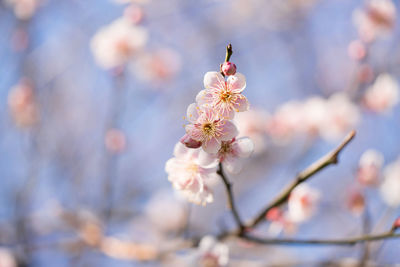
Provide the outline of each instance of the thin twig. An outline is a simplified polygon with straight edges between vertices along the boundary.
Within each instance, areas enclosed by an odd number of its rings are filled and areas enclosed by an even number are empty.
[[[243,231],[245,227],[241,220],[237,209],[235,205],[232,189],[232,184],[230,183],[223,170],[222,164],[220,162],[219,164],[219,168],[217,172],[220,176],[225,186],[228,198],[228,206],[230,210],[231,210],[234,217],[236,223],[241,232]]]
[[[288,185],[277,197],[256,216],[246,227],[251,228],[255,226],[264,220],[265,216],[270,210],[283,204],[288,200],[290,194],[296,186],[304,182],[317,173],[322,170],[329,165],[338,163],[338,155],[343,149],[355,136],[356,132],[353,130],[347,135],[339,146],[315,162],[303,171],[298,174],[295,180]]]
[[[356,237],[351,238],[335,239],[271,239],[265,238],[265,239],[248,235],[242,235],[241,238],[257,243],[261,244],[270,245],[300,245],[298,244],[307,245],[354,245],[360,243],[383,240],[383,239],[400,238],[400,233],[395,233],[390,231],[385,233],[373,235],[364,235]]]

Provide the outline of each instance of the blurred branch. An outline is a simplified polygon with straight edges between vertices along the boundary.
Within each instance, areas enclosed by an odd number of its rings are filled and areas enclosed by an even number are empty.
[[[266,239],[256,237],[247,235],[242,235],[241,237],[247,240],[257,243],[261,244],[282,245],[296,245],[300,244],[307,245],[355,245],[355,244],[381,240],[395,238],[400,238],[400,234],[390,231],[385,233],[373,235],[364,235],[356,237],[351,238],[335,239],[270,239],[266,238]]]
[[[227,178],[225,173],[224,173],[222,164],[220,162],[219,164],[219,168],[217,172],[220,176],[222,179],[226,189],[228,197],[228,205],[230,210],[231,210],[234,217],[236,223],[240,230],[240,234],[245,228],[244,225],[241,220],[237,209],[235,205],[232,189],[232,185]]]
[[[315,162],[298,174],[294,181],[291,182],[277,197],[256,216],[246,227],[251,228],[255,226],[264,220],[265,216],[270,210],[283,204],[287,201],[291,193],[295,187],[304,182],[314,175],[328,166],[332,164],[338,164],[338,157],[340,153],[349,143],[355,136],[356,132],[353,130],[347,135],[339,146]],[[242,231],[238,232],[242,234]]]

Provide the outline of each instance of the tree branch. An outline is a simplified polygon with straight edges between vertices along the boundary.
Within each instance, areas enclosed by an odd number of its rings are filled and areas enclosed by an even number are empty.
[[[270,245],[297,245],[299,244],[308,245],[354,245],[360,243],[383,240],[383,239],[400,238],[400,233],[395,233],[390,231],[385,233],[372,235],[362,235],[357,237],[340,239],[291,239],[265,239],[247,235],[242,235],[241,238],[257,243],[261,244]]]
[[[270,210],[283,204],[288,200],[290,194],[296,186],[304,182],[317,173],[322,170],[329,165],[338,163],[338,157],[339,153],[343,150],[354,137],[356,133],[354,130],[347,135],[339,146],[312,164],[304,170],[297,175],[296,179],[285,188],[274,200],[257,215],[246,227],[251,228],[255,226],[264,220],[265,216]]]
[[[220,162],[219,164],[219,168],[217,172],[220,176],[225,186],[228,198],[228,206],[230,210],[231,210],[234,217],[235,221],[237,225],[240,230],[239,231],[241,232],[245,229],[244,225],[241,220],[237,209],[235,205],[232,189],[232,185],[227,178],[223,170],[222,164]]]

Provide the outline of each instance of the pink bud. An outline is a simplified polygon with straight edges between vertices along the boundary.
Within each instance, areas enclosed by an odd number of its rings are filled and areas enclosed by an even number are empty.
[[[271,209],[267,212],[266,217],[266,219],[270,221],[278,221],[283,217],[283,213],[282,212],[279,208],[276,207]]]
[[[186,147],[191,148],[199,148],[202,144],[202,142],[193,139],[187,134],[185,134],[180,140],[180,142],[186,146]]]
[[[236,69],[237,69],[235,64],[230,62],[224,62],[221,67],[221,69],[222,73],[226,76],[234,75],[236,73]]]
[[[393,224],[392,228],[392,232],[393,231],[397,229],[400,228],[400,217],[398,218],[397,218]]]

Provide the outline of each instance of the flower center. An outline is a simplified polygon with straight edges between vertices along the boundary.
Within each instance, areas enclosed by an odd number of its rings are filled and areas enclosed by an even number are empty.
[[[221,145],[221,147],[219,151],[220,154],[226,154],[230,153],[232,149],[230,143],[231,142],[222,142]]]
[[[202,127],[203,133],[207,136],[214,136],[215,132],[215,125],[211,123],[206,123],[205,124],[204,123]]]
[[[227,91],[224,91],[220,93],[220,98],[222,101],[226,103],[231,102],[232,95],[231,92]]]
[[[186,167],[186,171],[189,173],[194,174],[198,172],[199,168],[197,164],[192,164],[194,163],[190,164]]]

